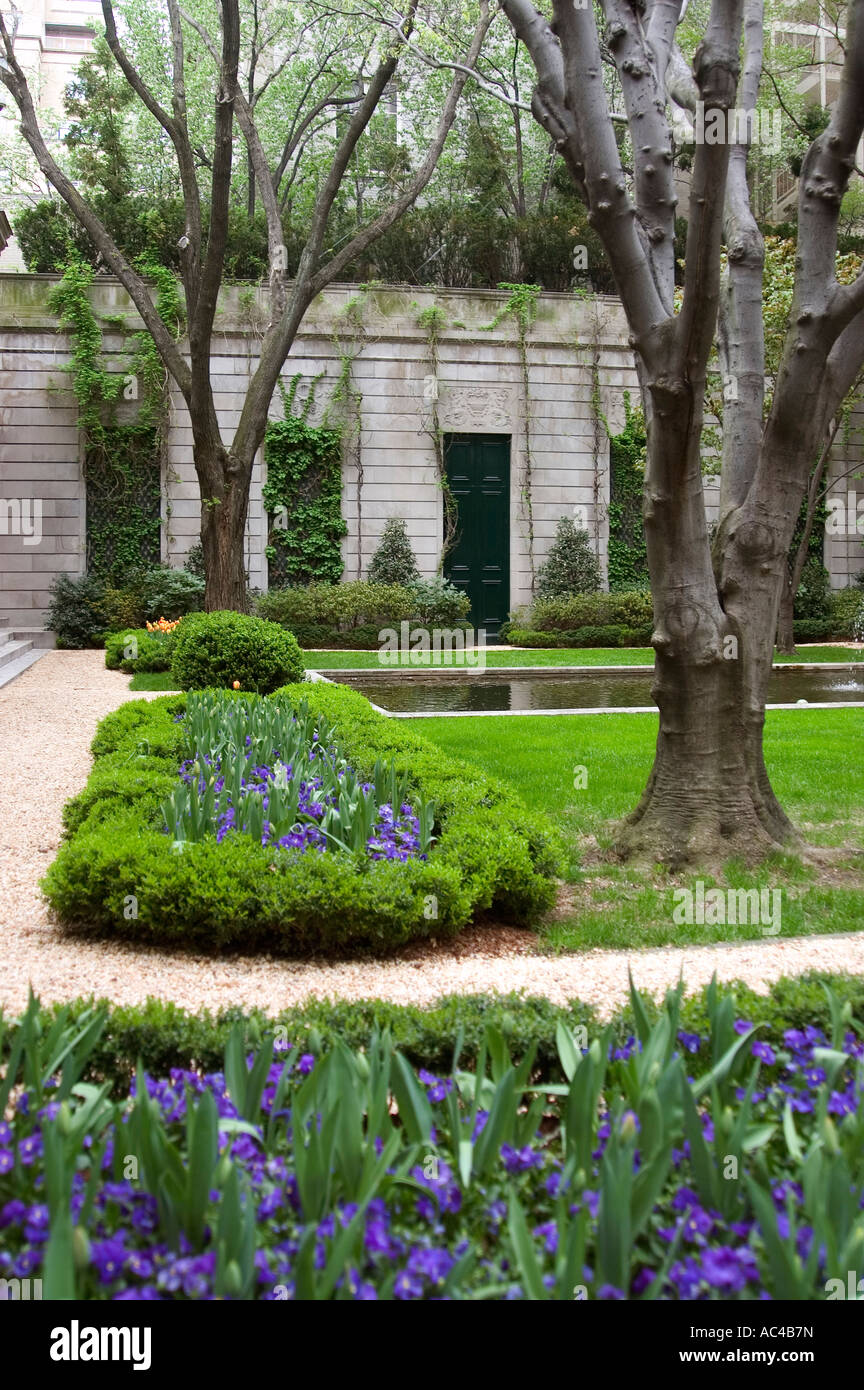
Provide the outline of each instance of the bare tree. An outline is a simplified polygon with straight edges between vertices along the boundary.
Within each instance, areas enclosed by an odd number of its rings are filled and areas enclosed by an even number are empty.
[[[221,0],[221,37],[212,48],[217,62],[212,150],[205,162],[209,171],[209,224],[205,233],[198,169],[202,161],[190,139],[185,82],[184,20],[178,0],[166,0],[172,45],[172,96],[170,112],[158,99],[129,58],[119,36],[111,0],[102,0],[107,43],[127,82],[170,139],[176,157],[185,209],[181,272],[186,308],[188,347],[177,343],[158,315],[145,282],[113,240],[94,211],[56,161],[41,131],[26,77],[15,54],[17,10],[8,22],[0,13],[0,76],[19,108],[22,133],[44,173],[129,294],[189,410],[193,439],[193,456],[202,499],[201,536],[205,564],[207,609],[241,608],[245,605],[244,538],[253,463],[265,433],[273,393],[306,311],[316,296],[411,207],[431,179],[455,117],[458,104],[491,23],[488,0],[478,0],[476,21],[462,65],[453,76],[427,149],[401,191],[328,260],[324,255],[329,220],[350,161],[404,55],[417,13],[418,0],[406,0],[399,22],[406,38],[396,38],[387,24],[374,34],[377,64],[360,97],[347,104],[350,114],[316,198],[311,224],[295,278],[287,280],[277,193],[288,163],[301,157],[308,113],[288,113],[285,151],[276,172],[269,169],[255,122],[254,107],[238,82],[241,42],[239,0]],[[215,316],[223,274],[229,219],[235,114],[243,133],[268,223],[271,316],[232,441],[223,440],[214,402],[210,360]]]
[[[654,766],[640,804],[621,829],[621,850],[677,864],[740,856],[751,859],[800,840],[770,786],[762,752],[765,703],[786,560],[807,481],[831,420],[864,363],[864,274],[848,286],[836,283],[835,264],[839,208],[864,126],[864,0],[848,4],[842,85],[829,125],[805,155],[800,184],[798,253],[793,307],[770,411],[763,420],[765,380],[762,304],[762,241],[751,211],[747,181],[748,133],[733,113],[754,113],[762,64],[763,0],[715,0],[689,76],[675,43],[681,0],[601,0],[607,42],[620,78],[632,147],[633,181],[623,171],[602,77],[600,43],[592,5],[553,0],[551,24],[528,0],[500,0],[515,32],[530,51],[537,73],[533,115],[556,142],[609,256],[630,328],[648,424],[644,514],[654,603],[655,699],[661,716]],[[695,145],[683,298],[677,312],[673,302],[674,194],[670,106],[693,108],[702,101],[706,138]],[[720,317],[720,363],[734,390],[725,407],[720,520],[713,548],[709,540],[700,462],[706,372]],[[729,273],[722,274],[724,241]]]

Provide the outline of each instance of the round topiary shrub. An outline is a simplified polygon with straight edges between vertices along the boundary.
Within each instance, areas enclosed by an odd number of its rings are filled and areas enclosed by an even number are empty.
[[[178,629],[171,665],[172,675],[179,688],[186,690],[219,687],[269,694],[282,685],[302,680],[305,674],[301,650],[294,636],[275,623],[230,611],[218,611],[209,613],[187,615]]]

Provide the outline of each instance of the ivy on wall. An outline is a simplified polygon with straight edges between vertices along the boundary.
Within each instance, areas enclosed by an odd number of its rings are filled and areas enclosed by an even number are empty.
[[[610,484],[608,566],[609,588],[612,592],[650,587],[642,512],[646,451],[645,423],[641,408],[631,406],[629,393],[625,393],[625,428],[619,434],[610,437]]]
[[[447,316],[436,303],[417,313],[416,321],[426,338],[430,371],[424,391],[424,399],[430,408],[428,432],[432,440],[435,459],[437,482],[442,494],[443,508],[443,526],[442,543],[437,572],[442,575],[447,557],[453,548],[458,537],[458,508],[447,477],[447,465],[444,433],[441,426],[439,408],[440,340],[447,326]]]
[[[348,531],[341,512],[342,490],[342,434],[341,429],[310,425],[308,418],[314,402],[316,379],[300,411],[295,411],[297,392],[301,378],[298,373],[282,392],[286,418],[269,423],[265,437],[267,480],[261,492],[269,519],[267,552],[269,587],[288,584],[301,585],[317,582],[337,583],[342,575],[341,541]]]
[[[344,412],[346,445],[355,467],[355,498],[357,547],[356,578],[361,578],[363,558],[363,502],[364,472],[362,438],[362,420],[363,392],[354,379],[354,365],[365,345],[367,336],[363,317],[368,285],[361,285],[357,294],[347,301],[340,312],[332,336],[339,363],[339,372],[323,424],[329,427],[329,411],[337,406]]]
[[[112,580],[137,566],[159,563],[161,549],[161,467],[167,411],[167,378],[152,339],[145,331],[132,335],[126,371],[108,371],[103,358],[102,329],[89,302],[94,270],[87,264],[73,259],[48,297],[48,305],[70,337],[71,360],[67,367],[77,404],[77,424],[83,435],[86,496],[87,571]],[[183,315],[176,281],[166,268],[143,263],[138,268],[156,283],[158,312],[177,337],[182,331]],[[117,406],[124,397],[138,400],[136,420],[126,423],[117,422]],[[107,318],[111,327],[126,329],[125,319]]]
[[[484,331],[494,331],[509,316],[514,317],[517,325],[523,404],[523,419],[525,454],[524,479],[521,494],[527,524],[529,573],[533,594],[535,579],[535,532],[533,502],[533,471],[532,420],[530,392],[530,372],[528,339],[537,317],[539,296],[543,293],[541,285],[533,284],[500,282],[498,288],[508,292],[509,297],[490,324],[484,326]]]

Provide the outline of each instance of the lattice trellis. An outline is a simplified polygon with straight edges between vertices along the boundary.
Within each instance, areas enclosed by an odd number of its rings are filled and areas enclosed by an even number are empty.
[[[123,425],[106,428],[99,444],[88,449],[85,459],[87,568],[89,572],[105,577],[122,575],[124,568],[158,564],[161,557],[161,466],[157,428],[144,425]]]

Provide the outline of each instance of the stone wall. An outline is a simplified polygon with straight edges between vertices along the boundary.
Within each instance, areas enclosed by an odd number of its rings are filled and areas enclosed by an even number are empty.
[[[597,408],[614,432],[623,425],[625,390],[636,400],[637,386],[623,315],[617,300],[543,294],[524,344],[527,382],[519,331],[505,292],[346,287],[331,287],[309,311],[283,374],[286,385],[299,373],[301,399],[317,377],[312,420],[328,411],[344,425],[343,513],[349,528],[343,546],[346,580],[364,574],[388,517],[405,517],[422,572],[434,574],[442,545],[443,511],[434,444],[434,396],[442,431],[511,436],[510,556],[511,608],[526,605],[531,597],[530,531],[533,527],[535,569],[545,558],[559,518],[580,508],[604,568],[608,533],[609,445]],[[81,445],[68,373],[69,343],[45,305],[53,277],[0,275],[0,500],[0,602],[0,613],[13,627],[40,625],[55,572],[80,573],[85,566],[85,501]],[[266,316],[264,296],[234,287],[222,295],[212,353],[216,409],[226,438],[236,425]],[[163,558],[178,566],[197,541],[200,515],[189,417],[181,397],[173,390],[163,481]],[[105,276],[93,288],[94,311],[103,319],[106,360],[123,371],[129,336],[115,324],[121,314],[133,333],[140,323],[120,284]],[[259,461],[253,479],[247,535],[247,563],[252,586],[267,588],[266,518],[261,501],[262,465]],[[864,565],[860,544],[829,545],[834,585],[843,585]],[[443,314],[437,378],[433,378],[430,345],[420,315],[435,305]],[[333,403],[338,380],[348,366],[358,408]],[[41,541],[26,534],[28,498],[42,503]],[[716,490],[707,488],[709,515],[716,514]],[[278,418],[283,408],[278,391],[271,412]],[[525,502],[529,475],[533,519]],[[16,527],[15,506],[25,508]]]

